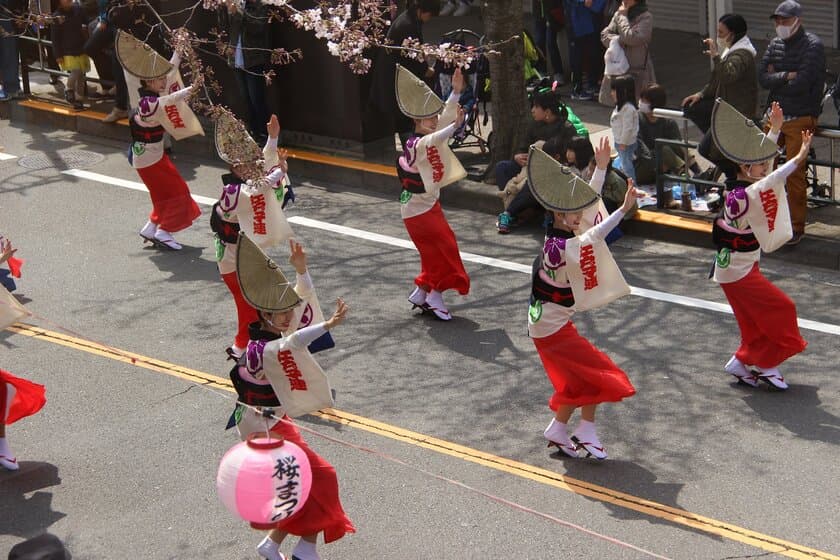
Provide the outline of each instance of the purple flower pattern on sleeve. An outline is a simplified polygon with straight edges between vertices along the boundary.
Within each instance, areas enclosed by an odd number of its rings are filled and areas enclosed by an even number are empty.
[[[544,256],[543,260],[545,267],[551,270],[555,270],[565,265],[565,259],[566,239],[555,237],[547,237],[545,241],[543,252]]]

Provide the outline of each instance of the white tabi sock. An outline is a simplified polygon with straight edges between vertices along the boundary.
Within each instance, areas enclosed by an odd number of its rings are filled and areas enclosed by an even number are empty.
[[[574,432],[574,434],[581,442],[589,442],[600,445],[596,432],[595,425],[592,421],[581,420]]]
[[[299,560],[322,560],[316,549],[316,543],[300,539],[292,552],[293,557]]]
[[[14,457],[13,453],[9,447],[5,437],[0,437],[0,455],[5,456],[10,458]]]
[[[279,548],[280,544],[274,541],[267,535],[260,543],[257,548],[257,551],[260,556],[268,560],[286,560],[285,556],[279,552]]]
[[[545,430],[544,433],[545,438],[550,441],[562,443],[570,442],[567,430],[567,424],[557,421],[556,418],[552,418],[551,422]]]

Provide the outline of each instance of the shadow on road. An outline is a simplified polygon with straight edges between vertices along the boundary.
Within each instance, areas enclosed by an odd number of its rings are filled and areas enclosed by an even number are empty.
[[[54,511],[52,507],[53,492],[42,491],[42,489],[62,484],[57,467],[49,463],[21,461],[20,470],[12,473],[3,471],[0,475],[0,492],[3,496],[0,506],[0,516],[4,521],[0,530],[0,534],[28,538],[35,536],[43,532],[57,521],[65,517],[64,513]]]
[[[765,422],[779,425],[805,440],[818,441],[835,445],[840,444],[840,418],[823,409],[818,393],[819,389],[815,386],[792,384],[785,393],[763,391],[755,392],[743,398],[744,402]]]

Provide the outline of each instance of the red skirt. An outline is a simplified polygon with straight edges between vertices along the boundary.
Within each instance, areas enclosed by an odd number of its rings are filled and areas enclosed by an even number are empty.
[[[334,467],[308,447],[297,428],[291,423],[288,416],[284,416],[283,420],[274,425],[270,430],[300,447],[306,454],[311,464],[313,480],[309,497],[301,509],[292,516],[275,525],[278,530],[298,536],[312,535],[323,531],[325,544],[342,538],[346,533],[355,533],[355,528],[343,509],[340,501],[337,476]]]
[[[599,404],[605,402],[616,402],[635,394],[635,389],[626,374],[613,363],[611,359],[580,335],[572,322],[569,322],[556,332],[548,337],[532,338],[548,376],[556,391],[549,400],[549,407],[555,411],[562,405],[581,406]]]
[[[803,351],[808,343],[801,337],[797,322],[797,314],[794,302],[782,291],[764,277],[757,262],[745,277],[735,282],[720,284],[732,308],[741,333],[741,343],[735,354],[736,358],[745,364],[762,368],[776,367],[790,357]]]
[[[438,200],[430,210],[422,214],[404,220],[407,232],[417,248],[421,258],[421,272],[415,279],[415,284],[425,290],[436,290],[440,292],[451,289],[457,290],[460,295],[469,294],[470,280],[464,268],[455,236],[444,215]]]
[[[44,386],[16,377],[4,370],[0,369],[0,416],[0,424],[10,425],[20,419],[37,413],[46,403]]]
[[[151,166],[137,169],[138,173],[148,190],[153,204],[153,209],[149,216],[149,220],[165,231],[172,233],[188,228],[200,215],[200,209],[191,197],[188,185],[184,182],[177,169],[172,163],[167,154],[164,154],[161,160]]]
[[[245,348],[249,341],[249,325],[259,320],[257,310],[249,304],[244,298],[238,280],[236,272],[232,272],[220,275],[232,294],[236,306],[238,319],[238,326],[237,333],[235,337],[235,345],[240,348]]]

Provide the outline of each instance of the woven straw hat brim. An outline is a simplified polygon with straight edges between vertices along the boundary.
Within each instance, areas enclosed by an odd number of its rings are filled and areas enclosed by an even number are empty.
[[[600,197],[595,190],[568,167],[563,165],[539,148],[532,146],[529,152],[529,157],[527,167],[528,180],[531,192],[540,204],[547,209],[562,212],[574,212],[581,211],[597,203]]]
[[[240,232],[238,244],[236,268],[237,276],[244,299],[253,307],[263,312],[281,312],[290,310],[300,304],[301,300],[276,263],[269,257],[249,238],[245,234]]]
[[[396,98],[401,112],[409,118],[420,119],[428,118],[438,114],[444,109],[444,103],[429,87],[426,83],[401,65],[397,64],[395,83]]]
[[[247,164],[256,162],[264,157],[260,148],[247,131],[242,123],[228,113],[223,113],[221,117],[216,121],[214,135],[217,153],[222,160],[229,164]]]
[[[766,136],[754,121],[738,111],[731,105],[718,97],[715,102],[712,113],[711,124],[711,132],[714,143],[725,157],[734,162],[744,164],[752,164],[764,162],[778,155],[778,146]]]
[[[173,70],[173,65],[145,43],[137,39],[129,33],[119,30],[115,42],[115,49],[117,58],[124,69],[131,74],[141,80],[150,80],[163,77]]]

